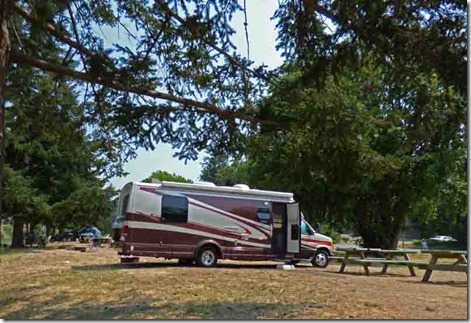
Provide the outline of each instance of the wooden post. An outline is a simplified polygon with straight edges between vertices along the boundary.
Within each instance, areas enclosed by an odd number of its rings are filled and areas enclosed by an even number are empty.
[[[350,253],[347,249],[345,252],[345,256],[342,262],[342,264],[340,268],[339,273],[343,273],[346,266],[346,261],[349,257]]]
[[[431,270],[429,266],[425,273],[423,277],[422,282],[428,282],[430,278],[433,271],[433,270],[432,268]],[[437,263],[438,257],[436,255],[432,255],[431,262],[430,260],[429,265],[433,265]]]
[[[367,264],[365,264],[363,265],[366,275],[369,275],[369,269]],[[361,252],[360,253],[361,259],[364,259],[365,261],[366,257],[363,251]]]
[[[409,270],[411,274],[411,276],[416,276],[416,274],[414,270],[413,266],[408,266]],[[406,253],[404,253],[404,258],[406,261],[410,261],[410,258],[408,254]]]

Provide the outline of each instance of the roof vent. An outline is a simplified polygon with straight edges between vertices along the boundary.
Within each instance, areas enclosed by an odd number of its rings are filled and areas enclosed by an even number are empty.
[[[202,181],[200,182],[194,182],[195,185],[205,186],[216,187],[216,185],[215,184],[211,182],[206,182]]]
[[[245,184],[238,184],[234,185],[234,188],[238,188],[244,190],[250,190],[249,186]]]

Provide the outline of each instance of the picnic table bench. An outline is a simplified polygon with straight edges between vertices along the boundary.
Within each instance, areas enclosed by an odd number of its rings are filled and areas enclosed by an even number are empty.
[[[410,272],[412,276],[416,276],[413,266],[427,265],[427,262],[416,262],[410,260],[409,254],[414,253],[420,253],[421,250],[407,249],[384,250],[377,248],[345,248],[341,247],[336,249],[339,251],[344,251],[345,253],[344,257],[340,259],[337,258],[342,264],[339,271],[340,273],[344,272],[347,264],[353,264],[362,265],[366,274],[369,275],[369,267],[372,266],[378,265],[382,266],[382,273],[386,273],[389,265],[399,265],[408,266]],[[405,260],[395,260],[397,256],[402,256]],[[370,254],[375,254],[377,257],[366,257]],[[352,256],[357,258],[349,258]]]
[[[467,255],[467,251],[447,250],[422,250],[422,253],[426,253],[431,255],[430,262],[423,266],[418,267],[421,269],[426,269],[426,270],[422,279],[422,282],[428,282],[432,274],[433,270],[465,272],[467,273],[467,260],[465,255]],[[440,258],[451,259],[456,259],[455,263],[449,264],[437,264],[437,262]]]

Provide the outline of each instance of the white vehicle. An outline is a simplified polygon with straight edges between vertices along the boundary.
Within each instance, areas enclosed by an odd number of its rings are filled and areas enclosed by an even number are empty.
[[[428,240],[439,242],[456,242],[457,240],[449,236],[436,236],[431,238]]]

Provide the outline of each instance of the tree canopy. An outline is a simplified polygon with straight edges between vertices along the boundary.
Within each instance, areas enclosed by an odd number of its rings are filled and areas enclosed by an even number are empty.
[[[160,181],[169,181],[187,183],[191,183],[192,181],[174,173],[170,173],[166,171],[158,170],[153,172],[150,176],[142,180],[142,182],[146,182],[148,183],[152,182],[152,179],[156,179]]]
[[[157,143],[170,143],[180,159],[196,159],[198,152],[205,150],[212,156],[238,160],[246,154],[250,170],[262,185],[290,188],[316,213],[332,221],[353,222],[368,245],[392,246],[404,217],[414,214],[433,214],[438,208],[462,202],[462,165],[466,165],[467,15],[464,1],[443,0],[425,1],[415,0],[383,1],[281,0],[274,16],[278,33],[277,47],[286,59],[282,67],[271,71],[262,66],[257,66],[235,48],[232,37],[235,31],[232,18],[247,9],[236,0],[114,1],[39,1],[15,2],[0,0],[2,19],[0,29],[0,67],[7,69],[6,92],[14,90],[15,76],[32,69],[50,75],[76,89],[82,99],[79,106],[98,158],[105,162],[98,168],[106,174],[120,174],[123,161],[135,156],[135,147],[153,149]],[[120,29],[130,41],[108,45],[101,29]],[[216,176],[214,170],[203,176]]]

